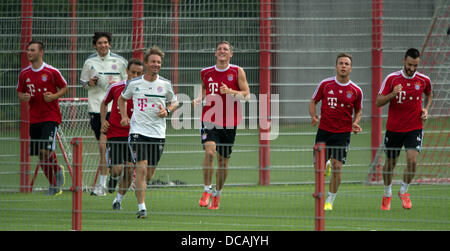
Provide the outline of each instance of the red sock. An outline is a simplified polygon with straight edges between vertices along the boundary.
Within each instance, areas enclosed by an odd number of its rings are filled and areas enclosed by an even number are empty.
[[[53,177],[53,171],[51,167],[48,163],[41,160],[40,159],[39,164],[41,167],[50,184],[53,185],[55,184]]]
[[[40,161],[40,165],[42,169],[50,184],[54,186],[56,185],[56,178],[55,180],[56,175],[55,175],[57,171],[61,169],[57,162],[56,154],[53,152],[51,152],[47,160],[42,161],[41,159]]]
[[[60,164],[59,166],[58,163],[57,158],[55,152],[52,151],[49,156],[49,161],[48,161],[52,166],[52,168],[54,172],[55,173],[60,170],[61,170]]]

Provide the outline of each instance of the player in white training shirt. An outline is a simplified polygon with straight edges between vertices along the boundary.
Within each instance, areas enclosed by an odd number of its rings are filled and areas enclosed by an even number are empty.
[[[162,60],[164,53],[156,46],[149,49],[144,56],[144,62],[146,74],[141,77],[136,78],[128,82],[118,101],[120,111],[122,118],[121,122],[122,126],[130,125],[130,130],[129,139],[130,145],[135,153],[136,167],[136,193],[138,204],[138,209],[137,218],[147,218],[145,199],[146,181],[150,180],[161,157],[165,143],[166,117],[177,108],[178,103],[170,81],[158,75],[161,68]],[[126,111],[125,104],[127,99],[133,99],[133,114],[130,121]]]
[[[106,161],[106,143],[107,139],[106,134],[101,132],[100,106],[105,96],[107,90],[111,84],[127,79],[127,75],[126,71],[128,62],[122,57],[110,51],[112,36],[109,32],[95,32],[92,40],[96,52],[88,57],[85,62],[81,73],[80,80],[81,85],[88,91],[88,108],[91,127],[95,134],[96,139],[99,141],[99,148],[100,158],[98,170],[100,177],[96,186],[91,195],[106,196],[106,183],[108,172]],[[108,107],[107,120],[111,109],[111,103]]]

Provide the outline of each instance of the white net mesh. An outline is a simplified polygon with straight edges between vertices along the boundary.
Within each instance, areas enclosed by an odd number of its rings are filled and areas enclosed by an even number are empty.
[[[62,122],[58,131],[61,141],[70,164],[72,164],[72,153],[73,149],[70,141],[75,137],[82,138],[85,143],[83,146],[83,183],[85,187],[87,187],[93,184],[99,161],[99,152],[98,145],[95,138],[94,133],[91,128],[90,123],[87,98],[61,98],[59,102],[62,115]]]

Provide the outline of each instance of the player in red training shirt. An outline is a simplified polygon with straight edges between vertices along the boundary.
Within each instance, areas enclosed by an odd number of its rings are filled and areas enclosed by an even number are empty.
[[[328,197],[325,204],[325,210],[332,210],[334,201],[341,181],[341,170],[342,166],[346,161],[347,152],[350,141],[351,132],[357,133],[363,131],[359,125],[362,116],[363,98],[363,92],[357,85],[350,80],[350,73],[352,69],[352,56],[346,53],[342,53],[337,56],[336,63],[336,76],[325,79],[320,82],[313,95],[309,107],[309,111],[312,121],[313,127],[319,122],[319,118],[316,112],[316,106],[321,100],[321,116],[318,130],[316,136],[315,143],[324,142],[327,147],[326,158],[331,160],[332,170],[332,174],[329,187]]]
[[[402,70],[391,73],[384,80],[375,103],[380,107],[389,103],[388,116],[384,141],[386,160],[383,169],[383,177],[385,189],[381,207],[382,210],[390,210],[390,206],[392,195],[392,176],[401,148],[404,146],[406,150],[407,167],[404,171],[403,179],[399,193],[403,208],[410,209],[411,205],[410,197],[407,191],[409,185],[415,174],[418,154],[421,149],[423,134],[423,121],[427,120],[428,116],[428,111],[432,102],[432,91],[430,78],[423,74],[416,71],[420,61],[420,53],[416,48],[411,48],[406,51],[403,61],[404,66]],[[422,97],[425,93],[425,105],[422,109]]]
[[[62,118],[59,106],[58,99],[67,92],[67,82],[57,69],[47,64],[43,61],[44,49],[44,43],[34,40],[28,44],[27,51],[27,57],[31,64],[20,72],[17,90],[19,100],[25,102],[29,102],[31,147],[30,152],[31,155],[39,155],[39,163],[50,184],[47,195],[58,195],[62,193],[61,187],[64,185],[64,171],[62,166],[58,165],[57,158],[54,151],[56,143],[56,135],[58,127],[61,123]]]
[[[224,41],[218,43],[215,50],[216,65],[202,69],[201,73],[202,87],[202,91],[201,96],[193,100],[193,105],[199,105],[204,98],[207,103],[203,106],[202,115],[202,124],[201,137],[205,153],[203,167],[204,189],[198,205],[212,209],[219,209],[220,195],[228,174],[228,164],[235,138],[237,125],[242,121],[240,100],[247,100],[251,97],[245,73],[241,67],[231,64],[230,61],[233,54],[231,43]],[[213,193],[212,188],[212,179],[214,171],[213,164],[217,149],[218,168],[216,175],[216,186]]]
[[[121,118],[120,112],[118,106],[118,99],[125,87],[127,81],[141,76],[144,72],[144,66],[143,62],[137,59],[131,59],[128,63],[126,71],[127,73],[127,80],[112,84],[108,89],[100,107],[101,125],[102,132],[106,134],[107,138],[107,154],[109,162],[107,166],[111,166],[110,174],[110,178],[108,182],[108,192],[113,193],[117,185],[119,177],[122,172],[122,167],[124,164],[125,172],[119,185],[119,189],[116,198],[113,202],[113,210],[121,209],[121,203],[122,199],[129,187],[130,187],[134,169],[133,158],[128,146],[129,126],[122,126],[120,122]],[[133,110],[133,100],[128,100],[126,105],[128,116],[131,117]],[[109,102],[113,102],[109,119],[107,121],[107,110]]]

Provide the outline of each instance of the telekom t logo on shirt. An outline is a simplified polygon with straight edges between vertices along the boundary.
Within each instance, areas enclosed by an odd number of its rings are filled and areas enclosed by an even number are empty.
[[[331,108],[335,108],[337,105],[337,98],[333,97],[328,97],[327,100],[328,100],[328,104]]]
[[[398,94],[398,96],[396,96],[396,99],[398,99],[397,103],[398,103],[402,104],[402,100],[405,100],[406,96],[406,92],[404,91],[400,91]]]
[[[140,111],[144,111],[144,108],[147,107],[147,99],[145,98],[138,98],[138,109],[139,107]]]
[[[217,94],[218,90],[218,83],[209,83],[209,89],[211,93],[211,95],[215,95],[216,92]]]
[[[28,88],[31,96],[34,96],[35,90],[35,88],[33,84],[29,84],[31,85],[27,85]]]

